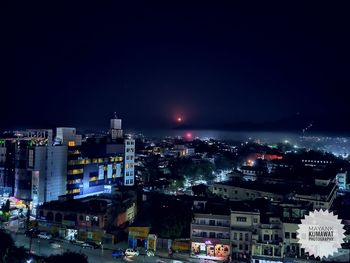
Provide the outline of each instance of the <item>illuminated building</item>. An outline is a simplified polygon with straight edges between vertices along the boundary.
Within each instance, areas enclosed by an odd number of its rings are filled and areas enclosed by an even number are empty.
[[[88,138],[85,142],[80,145],[77,141],[68,140],[68,158],[67,181],[67,189],[66,194],[73,195],[77,198],[104,193],[110,193],[112,186],[118,186],[122,185],[129,186],[133,186],[135,182],[134,177],[135,147],[135,140],[122,137],[123,133],[121,127],[121,119],[117,119],[115,114],[111,121],[110,136],[99,137],[95,138]]]
[[[102,193],[110,193],[113,185],[120,185],[133,186],[135,182],[134,177],[135,140],[122,137],[121,120],[114,117],[111,121],[110,135],[103,138],[89,138],[82,144],[82,136],[76,134],[76,129],[69,127],[57,127],[56,132],[56,137],[54,141],[53,129],[43,129],[18,131],[13,138],[0,139],[0,182],[1,192],[8,188],[5,192],[13,193],[16,198],[31,201],[34,209],[32,211],[35,215],[35,207],[39,204],[57,199],[62,195],[76,195],[80,197]]]
[[[231,255],[230,236],[230,218],[229,209],[221,204],[212,203],[205,201],[195,201],[194,206],[194,211],[193,220],[191,224],[191,257],[203,259],[222,260],[228,259]]]
[[[124,164],[124,185],[129,186],[131,186],[135,184],[134,175],[135,151],[135,141],[131,139],[125,139],[124,142],[124,159],[125,157]]]
[[[53,130],[44,130],[28,130],[24,132],[24,136],[16,141],[15,168],[15,175],[14,196],[19,199],[33,202],[32,203],[32,213],[35,214],[37,206],[42,203],[58,199],[58,196],[65,194],[65,193],[67,158],[67,147],[63,145],[59,145],[53,146],[52,142],[53,134]]]
[[[38,208],[37,218],[39,231],[46,231],[56,235],[67,240],[93,240],[107,244],[114,244],[114,235],[106,233],[106,229],[112,225],[116,226],[125,225],[132,222],[135,218],[137,209],[136,204],[136,195],[129,193],[128,195],[120,199],[119,202],[123,203],[123,202],[128,204],[115,214],[115,218],[111,218],[111,213],[112,203],[110,198],[105,196],[97,197],[96,196],[79,199],[61,199],[45,203]]]
[[[56,129],[56,138],[59,142],[59,144],[70,146],[81,145],[82,141],[82,136],[76,134],[76,130],[75,128],[67,127],[59,127],[57,128]]]
[[[340,191],[344,191],[348,190],[347,181],[347,172],[341,172],[336,175],[336,183],[338,187],[339,192]]]
[[[68,158],[67,181],[67,194],[79,197],[83,197],[96,194],[100,194],[106,192],[111,192],[111,185],[122,185],[123,177],[123,155],[120,153],[109,153],[107,150],[107,144],[90,140],[80,146],[68,146]]]

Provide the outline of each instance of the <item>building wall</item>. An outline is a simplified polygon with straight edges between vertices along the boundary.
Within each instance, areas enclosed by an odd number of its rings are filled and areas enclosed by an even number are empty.
[[[119,144],[106,144],[104,145],[96,145],[101,151],[92,155],[86,154],[94,151],[94,148],[86,148],[82,147],[68,146],[67,190],[67,194],[76,196],[78,198],[105,192],[110,192],[111,185],[123,185],[123,176],[122,172],[123,168],[123,157],[124,153],[123,144],[121,144],[122,148],[121,152],[115,151],[119,148]]]
[[[240,258],[249,256],[251,254],[252,246],[251,246],[254,234],[257,234],[257,230],[260,224],[260,215],[258,212],[248,211],[250,212],[236,211],[231,211],[231,238],[232,254],[234,258]]]
[[[56,137],[60,139],[62,144],[67,146],[69,142],[75,142],[76,136],[76,130],[75,128],[63,127],[57,127],[56,130]]]
[[[15,177],[14,194],[16,198],[24,200],[28,200],[31,199],[31,182],[32,178],[31,175],[31,171],[28,171],[27,166],[27,149],[23,142],[21,142],[16,145],[15,154]]]
[[[298,224],[290,223],[283,223],[283,229],[282,227],[283,234],[284,254],[288,256],[296,256],[294,255],[300,256],[301,252],[300,250],[300,246],[298,242],[297,235]]]
[[[34,165],[32,169],[32,171],[34,171],[38,172],[39,179],[38,183],[39,183],[37,191],[38,191],[38,203],[42,203],[45,202],[47,189],[46,181],[47,175],[47,160],[48,162],[47,147],[45,146],[38,146],[33,148],[34,152]],[[30,153],[32,149],[29,149]]]
[[[210,187],[210,189],[213,193],[222,197],[226,199],[235,200],[233,201],[253,200],[257,198],[266,198],[275,200],[279,201],[283,199],[283,196],[281,195],[268,192],[256,190],[242,188],[235,186],[220,184],[214,184],[214,185]]]
[[[232,227],[247,228],[253,228],[259,225],[260,223],[260,214],[257,212],[249,212],[235,211],[231,211],[231,225]]]
[[[32,181],[31,171],[26,170],[28,169],[15,168],[15,183],[14,196],[19,199],[23,200],[27,200],[31,199],[31,193],[32,189],[31,188],[31,179]]]
[[[48,159],[47,168],[48,166],[47,173],[46,183],[47,185],[45,202],[49,202],[47,201],[57,200],[59,196],[66,194],[67,172],[67,146],[53,146],[49,147]]]
[[[205,214],[195,213],[193,221],[191,225],[191,256],[194,257],[200,258],[221,259],[219,260],[225,259],[229,257],[231,253],[230,242],[230,215],[225,215]]]
[[[129,139],[125,139],[124,143],[125,145],[124,164],[124,185],[129,186],[130,186],[134,185],[135,181],[134,171],[135,157],[135,140]]]
[[[336,185],[334,185],[334,186],[327,195],[321,195],[323,196],[316,194],[311,195],[303,194],[304,195],[299,194],[295,194],[294,198],[295,200],[304,201],[311,203],[313,205],[313,209],[330,209],[336,196]]]

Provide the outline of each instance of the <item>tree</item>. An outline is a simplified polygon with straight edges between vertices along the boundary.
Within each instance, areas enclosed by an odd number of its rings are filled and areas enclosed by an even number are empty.
[[[64,254],[60,255],[53,255],[48,257],[45,261],[47,263],[60,263],[65,262],[84,263],[88,263],[88,259],[86,255],[78,253],[72,252],[65,252]]]
[[[155,195],[152,199],[150,213],[157,216],[152,217],[152,230],[162,238],[176,239],[174,238],[188,237],[190,234],[190,226],[192,219],[192,215],[191,204],[180,200],[174,199],[172,197],[161,195]]]
[[[6,212],[8,213],[10,210],[10,203],[9,198],[6,202],[6,203],[3,204],[1,209],[3,213],[7,213]]]
[[[216,169],[221,170],[233,170],[236,165],[236,161],[232,159],[229,156],[224,155],[217,157],[215,160],[215,165]]]
[[[1,242],[0,249],[0,261],[2,262],[6,262],[5,259],[8,259],[15,246],[14,247],[14,242],[10,235],[6,233],[2,230],[0,230],[0,238]]]
[[[1,241],[0,250],[0,262],[6,262],[17,263],[22,262],[29,257],[26,251],[23,247],[16,247],[12,238],[10,235],[2,230],[0,230],[0,243]]]
[[[195,196],[205,196],[207,197],[210,193],[209,189],[207,188],[209,187],[203,184],[199,184],[199,185],[192,186],[192,190]]]

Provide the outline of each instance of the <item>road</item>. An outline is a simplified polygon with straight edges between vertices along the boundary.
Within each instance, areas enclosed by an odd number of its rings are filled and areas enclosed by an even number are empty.
[[[125,262],[135,262],[152,263],[158,262],[171,263],[180,263],[186,261],[182,261],[164,258],[160,258],[159,256],[149,257],[145,255],[136,256],[132,258],[122,258],[116,259],[112,257],[112,250],[103,249],[85,249],[78,245],[72,244],[68,242],[58,241],[54,241],[62,246],[59,248],[53,248],[49,242],[51,240],[47,240],[38,238],[32,238],[32,251],[36,254],[42,256],[48,256],[54,254],[61,254],[68,251],[76,252],[85,254],[88,258],[89,263],[93,263],[98,262],[98,263]],[[23,246],[29,250],[30,239],[22,234],[12,234],[12,238],[13,238],[17,246]]]

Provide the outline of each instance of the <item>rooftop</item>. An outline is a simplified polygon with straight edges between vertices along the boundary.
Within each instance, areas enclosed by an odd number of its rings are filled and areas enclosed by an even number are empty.
[[[60,211],[73,212],[87,213],[100,214],[104,214],[107,210],[108,205],[112,202],[109,199],[101,197],[86,197],[88,198],[79,199],[61,200],[53,201],[45,203],[38,208],[40,209],[44,209]]]

